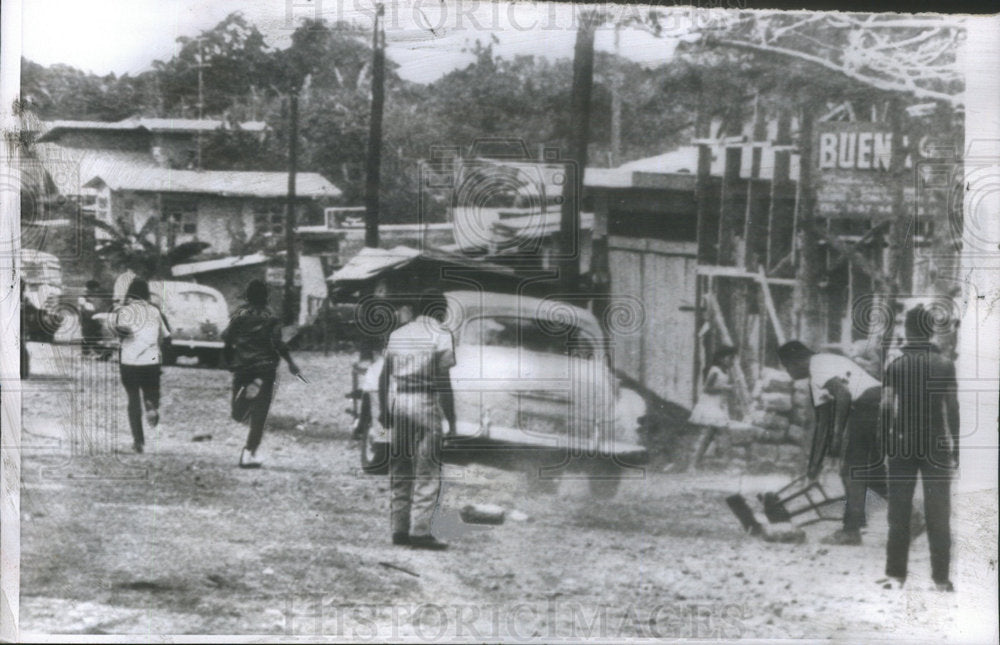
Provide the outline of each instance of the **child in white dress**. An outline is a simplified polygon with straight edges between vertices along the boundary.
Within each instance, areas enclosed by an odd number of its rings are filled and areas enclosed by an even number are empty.
[[[702,393],[688,420],[702,428],[689,469],[697,470],[709,446],[719,430],[728,428],[732,423],[729,411],[728,398],[733,388],[729,374],[735,360],[736,350],[729,346],[722,346],[715,351],[713,358],[705,373]]]

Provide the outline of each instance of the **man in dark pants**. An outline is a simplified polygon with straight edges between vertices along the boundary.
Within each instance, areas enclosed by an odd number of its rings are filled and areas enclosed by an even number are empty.
[[[223,355],[229,369],[233,373],[231,407],[232,419],[250,425],[246,445],[241,452],[239,463],[240,468],[258,468],[264,463],[258,452],[274,391],[277,367],[281,359],[286,360],[290,372],[295,375],[301,374],[281,336],[280,320],[272,315],[267,306],[268,293],[266,284],[260,280],[252,280],[247,286],[245,303],[236,310],[222,336],[224,343]]]
[[[116,309],[111,315],[111,327],[120,338],[119,359],[121,379],[128,398],[128,416],[135,452],[140,453],[144,452],[143,408],[145,408],[146,422],[151,429],[159,425],[160,380],[163,344],[169,341],[170,333],[160,310],[149,302],[150,294],[148,283],[136,277],[129,285],[124,304]]]
[[[791,341],[778,349],[779,358],[793,379],[809,379],[813,403],[816,409],[816,421],[808,474],[812,479],[819,475],[824,457],[828,454],[841,458],[841,476],[845,491],[845,507],[842,528],[822,541],[827,544],[861,545],[860,529],[866,524],[865,508],[867,491],[871,490],[883,498],[887,496],[884,462],[878,435],[881,388],[880,383],[854,362],[843,356],[827,353],[814,353],[799,341]]]
[[[925,510],[933,580],[939,591],[955,591],[949,576],[951,539],[950,534],[950,482],[958,467],[959,443],[959,416],[955,367],[930,340],[934,323],[932,314],[920,306],[907,313],[905,321],[906,342],[901,355],[888,366],[883,390],[882,405],[886,430],[886,450],[888,458],[889,532],[887,547],[886,573],[897,586],[902,586],[907,574],[908,555],[911,538],[910,524],[914,491],[918,472],[923,482]]]
[[[456,419],[449,369],[455,365],[453,338],[440,319],[448,306],[442,293],[434,290],[427,290],[421,294],[418,306],[418,316],[392,333],[387,344],[379,391],[383,424],[391,429],[390,466],[391,488],[391,524],[393,544],[435,550],[448,548],[431,534],[431,525],[440,492],[440,456],[442,421],[446,419],[451,435],[455,432]]]

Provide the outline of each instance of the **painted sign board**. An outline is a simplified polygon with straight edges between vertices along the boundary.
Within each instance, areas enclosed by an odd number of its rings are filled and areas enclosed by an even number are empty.
[[[916,204],[916,187],[923,185],[920,175],[929,170],[928,159],[940,157],[938,139],[922,134],[905,134],[902,138],[903,149],[907,151],[904,161],[904,172],[894,176],[890,171],[893,141],[889,124],[866,122],[827,122],[817,124],[813,145],[814,155],[813,162],[817,216],[832,219],[884,219],[892,216],[896,191],[902,183],[904,203],[910,209]]]

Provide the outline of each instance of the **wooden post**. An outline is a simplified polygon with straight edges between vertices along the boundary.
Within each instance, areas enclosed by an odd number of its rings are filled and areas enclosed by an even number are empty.
[[[779,346],[785,343],[786,339],[772,296],[763,265],[758,268],[758,280],[761,289],[766,310],[773,327],[777,341]]]
[[[697,264],[715,264],[715,246],[712,241],[716,239],[717,210],[711,206],[711,150],[707,144],[702,143],[698,144],[698,162],[695,189],[696,213]],[[698,350],[695,356],[694,374],[700,375],[705,364],[703,335],[701,331],[706,323],[706,311],[702,306],[704,293],[712,293],[713,281],[711,277],[704,278],[697,276],[695,302],[699,305],[696,311],[694,341]],[[710,136],[711,116],[703,93],[699,98],[699,106],[696,121],[696,136],[703,140]],[[695,377],[693,400],[697,400],[701,393],[700,377]]]
[[[740,194],[737,186],[740,180],[740,174],[742,151],[739,147],[728,146],[724,149],[725,161],[721,191],[720,219],[718,237],[718,265],[733,266],[738,264],[735,257],[738,253],[736,236],[742,235],[745,213],[739,201]],[[742,126],[738,114],[728,114],[727,119],[726,135],[733,136],[741,134]]]
[[[377,248],[379,244],[379,196],[384,98],[385,41],[382,26],[382,18],[384,14],[384,4],[378,3],[376,10],[373,32],[373,55],[371,89],[371,108],[369,134],[366,162],[365,202],[366,206],[365,223],[365,247]]]
[[[763,151],[762,144],[767,140],[767,127],[766,112],[757,94],[754,103],[750,175],[747,181],[743,235],[743,267],[748,271],[755,271],[766,252],[768,232],[766,227],[769,210],[766,200],[767,194],[760,180]],[[766,337],[766,326],[759,323],[764,308],[760,306],[760,296],[752,298],[753,285],[742,281],[738,284],[735,297],[738,301],[737,311],[743,315],[733,320],[739,329],[741,353],[749,372],[754,380],[759,376],[763,360],[761,349],[763,345],[762,332]],[[756,299],[756,314],[749,313],[751,304]]]
[[[725,149],[725,164],[722,178],[719,231],[719,265],[745,268],[745,259],[747,248],[745,233],[746,207],[746,192],[740,189],[740,173],[742,161],[742,148],[735,145],[728,145]],[[747,286],[744,280],[716,280],[717,284],[723,285],[716,295],[720,316],[728,319],[735,336],[725,343],[738,348],[737,363],[743,363],[748,349],[745,334],[747,327]],[[731,108],[727,116],[727,136],[736,136],[742,133],[742,118],[738,108]]]
[[[804,106],[800,113],[800,138],[799,143],[800,157],[799,188],[801,196],[798,200],[797,219],[799,224],[797,228],[799,250],[797,277],[799,283],[794,292],[794,309],[799,339],[811,348],[816,349],[825,341],[825,321],[819,285],[821,274],[822,258],[818,237],[815,229],[813,172],[813,131],[815,104],[810,102]]]
[[[788,255],[794,248],[794,234],[792,230],[794,215],[794,203],[790,203],[788,196],[790,185],[790,170],[791,150],[775,150],[774,157],[774,166],[767,220],[767,238],[764,263],[767,270],[773,270],[777,262]],[[791,114],[786,108],[778,113],[775,143],[780,146],[788,146],[792,144],[791,133]]]
[[[596,13],[584,10],[580,14],[580,23],[577,33],[574,53],[571,107],[571,120],[570,163],[575,163],[575,172],[568,173],[564,185],[564,197],[561,210],[559,244],[560,254],[560,278],[563,290],[572,294],[579,289],[580,251],[578,247],[580,236],[580,201],[582,197],[583,177],[587,163],[594,59],[594,40],[598,17]]]
[[[889,245],[888,254],[889,265],[885,271],[893,285],[894,289],[885,294],[885,305],[892,311],[896,311],[898,296],[911,293],[912,287],[913,259],[911,213],[906,204],[904,185],[906,171],[905,160],[909,151],[903,143],[904,132],[903,125],[903,103],[897,95],[888,102],[888,120],[891,130],[892,144],[890,162],[890,177],[893,201],[888,238]],[[880,356],[883,370],[893,343],[894,325],[889,324],[884,334]]]
[[[290,119],[289,134],[288,187],[286,209],[285,234],[286,246],[285,281],[283,303],[283,318],[285,324],[292,324],[297,320],[298,304],[294,288],[294,277],[298,262],[298,256],[296,246],[296,184],[298,136],[298,93],[294,90],[289,96],[289,115]]]
[[[610,144],[611,168],[622,164],[621,150],[621,89],[622,73],[619,65],[620,61],[620,37],[621,25],[616,23],[614,34],[614,49],[616,58],[614,59],[610,86],[611,94],[611,123]]]

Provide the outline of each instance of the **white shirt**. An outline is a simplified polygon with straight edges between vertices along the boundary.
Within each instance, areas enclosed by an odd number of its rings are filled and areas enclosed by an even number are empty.
[[[814,404],[818,406],[833,400],[833,396],[825,386],[828,381],[835,378],[841,381],[849,391],[852,402],[857,400],[864,392],[873,387],[879,387],[880,383],[855,362],[843,356],[827,353],[821,353],[812,356],[809,363],[810,381]]]
[[[418,316],[416,319],[393,332],[389,339],[386,350],[386,356],[391,358],[391,374],[399,385],[409,388],[423,389],[433,386],[436,375],[432,370],[436,359],[439,369],[447,369],[455,365],[455,358],[452,334],[435,319],[427,316]]]
[[[139,300],[133,300],[114,311],[110,321],[112,329],[121,335],[120,360],[121,365],[157,365],[161,363],[160,341],[170,335],[159,309],[147,302]],[[124,333],[118,330],[124,330],[129,333]]]

